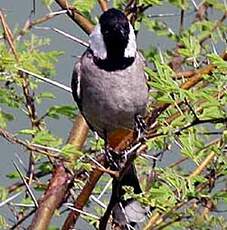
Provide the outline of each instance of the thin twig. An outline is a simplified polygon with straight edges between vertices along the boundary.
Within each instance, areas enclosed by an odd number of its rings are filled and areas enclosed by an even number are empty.
[[[189,175],[189,179],[190,178],[194,177],[200,174],[213,159],[217,154],[216,152],[212,151],[200,165]]]
[[[102,10],[103,11],[107,11],[108,9],[108,5],[107,0],[98,0],[98,2]]]
[[[12,51],[14,55],[16,60],[18,61],[19,60],[18,55],[16,51],[15,45],[14,42],[14,38],[12,33],[6,21],[4,14],[0,8],[0,20],[2,24],[3,29],[6,41],[8,42],[9,46]]]
[[[30,143],[15,137],[15,135],[14,135],[8,131],[2,128],[0,128],[0,136],[1,136],[11,143],[14,144],[18,144],[26,148],[27,150],[37,152],[42,154],[48,157],[52,157],[56,159],[63,160],[64,160],[63,157],[57,155],[33,146]],[[66,158],[65,161],[67,161]]]
[[[10,228],[10,230],[19,229],[17,227],[22,223],[34,213],[36,209],[34,209],[20,219],[17,223]]]
[[[66,14],[67,12],[67,10],[62,10],[60,11],[52,12],[42,17],[35,20],[31,21],[30,16],[29,18],[25,23],[22,29],[19,33],[19,37],[18,35],[17,40],[19,40],[21,36],[23,36],[28,30],[33,29],[31,28],[42,23],[46,22],[51,19],[52,19],[57,16],[59,15]]]

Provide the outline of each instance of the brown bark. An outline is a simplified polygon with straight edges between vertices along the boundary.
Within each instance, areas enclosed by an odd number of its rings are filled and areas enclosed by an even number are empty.
[[[60,165],[56,165],[53,174],[52,178],[46,191],[43,197],[39,202],[39,206],[32,221],[32,224],[30,225],[29,230],[44,230],[48,229],[48,226],[51,220],[52,215],[53,215],[55,210],[59,207],[66,197],[67,194],[69,190],[70,180],[71,182],[71,176],[66,172],[65,168],[62,164]]]

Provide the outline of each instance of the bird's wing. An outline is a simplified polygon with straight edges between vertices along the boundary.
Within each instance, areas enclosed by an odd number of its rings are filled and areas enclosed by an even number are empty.
[[[71,85],[72,90],[72,94],[74,99],[77,104],[80,111],[87,123],[89,127],[93,132],[94,130],[92,126],[88,121],[84,115],[83,112],[82,92],[81,81],[82,76],[81,71],[81,60],[75,64],[72,76]]]
[[[79,60],[79,62],[75,64],[72,76],[71,84],[72,92],[73,97],[77,104],[80,111],[82,112],[82,99],[81,94],[82,96],[81,89],[81,84],[80,86],[81,78],[81,63]]]

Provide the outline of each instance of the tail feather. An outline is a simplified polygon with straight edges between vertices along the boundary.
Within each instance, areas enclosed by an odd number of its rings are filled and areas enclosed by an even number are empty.
[[[123,198],[123,196],[125,192],[123,188],[123,186],[129,186],[133,187],[135,195],[136,194],[138,194],[142,192],[142,190],[140,186],[135,167],[133,162],[132,162],[127,169],[123,177],[120,182],[117,178],[113,178],[112,188],[112,192],[110,200],[107,208],[104,215],[103,216],[100,220],[99,230],[105,230],[111,213],[113,214],[113,223],[117,224],[117,225],[121,226],[121,229],[126,229],[127,224],[135,224],[139,222],[144,218],[146,211],[138,202],[132,199],[126,200],[126,202]]]

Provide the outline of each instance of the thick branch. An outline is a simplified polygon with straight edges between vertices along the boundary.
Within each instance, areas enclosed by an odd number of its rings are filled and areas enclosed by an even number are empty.
[[[57,164],[53,173],[53,176],[50,182],[47,190],[43,197],[39,202],[39,207],[36,212],[31,225],[28,230],[44,230],[48,229],[48,226],[51,220],[51,218],[54,213],[55,209],[57,209],[62,203],[66,198],[69,191],[70,184],[71,180],[71,176],[67,173],[65,167],[61,164],[58,165]]]

